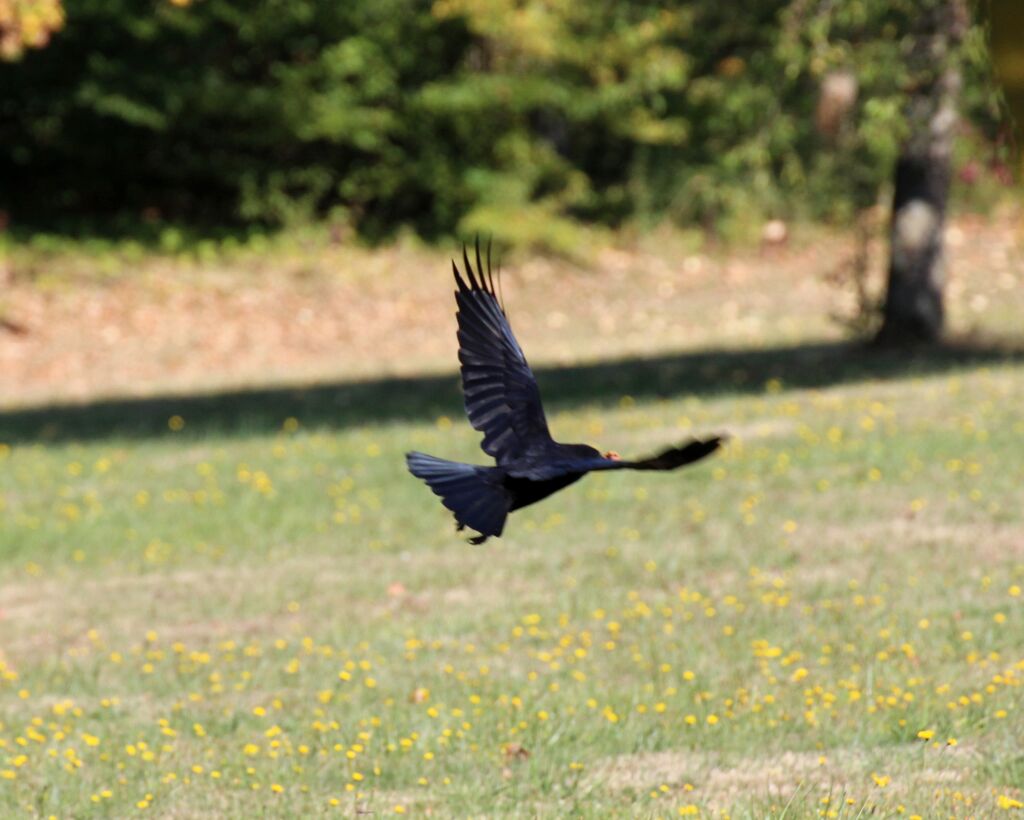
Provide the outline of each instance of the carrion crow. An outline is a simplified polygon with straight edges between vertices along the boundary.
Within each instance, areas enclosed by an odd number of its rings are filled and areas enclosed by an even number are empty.
[[[641,460],[623,460],[614,452],[603,453],[587,444],[564,444],[554,441],[549,432],[536,380],[511,329],[495,288],[488,247],[486,268],[482,263],[477,241],[475,271],[464,247],[463,254],[465,278],[453,260],[456,291],[459,355],[466,413],[473,427],[484,435],[481,448],[496,460],[495,466],[480,466],[450,461],[415,451],[406,455],[409,472],[426,482],[455,517],[458,531],[468,527],[480,533],[468,541],[480,545],[490,536],[501,536],[509,513],[536,502],[573,483],[590,472],[604,470],[672,470],[697,461],[714,452],[724,440],[718,436],[694,440]]]

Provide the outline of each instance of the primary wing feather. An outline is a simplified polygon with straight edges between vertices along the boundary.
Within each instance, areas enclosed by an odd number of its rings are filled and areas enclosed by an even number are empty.
[[[473,427],[484,435],[481,448],[501,465],[545,449],[552,443],[535,378],[515,337],[497,297],[489,263],[485,271],[476,245],[476,272],[464,250],[465,279],[453,261],[456,289],[459,353],[466,413]]]

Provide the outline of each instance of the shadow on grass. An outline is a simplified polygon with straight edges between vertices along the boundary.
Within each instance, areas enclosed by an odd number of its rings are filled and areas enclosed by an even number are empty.
[[[186,420],[184,435],[246,435],[280,431],[285,418],[296,417],[305,429],[332,428],[436,418],[444,413],[458,419],[463,414],[457,377],[453,375],[395,378],[189,395],[176,395],[49,406],[0,412],[0,442],[14,443],[74,441],[115,437],[133,438],[169,435],[168,418],[178,414]],[[537,375],[549,412],[586,404],[611,404],[625,395],[643,398],[761,393],[770,379],[778,379],[785,388],[816,388],[845,383],[931,375],[978,366],[1024,362],[1024,346],[996,345],[966,341],[913,350],[883,350],[850,343],[832,343],[744,350],[718,349],[647,358],[631,358],[587,364],[538,368]]]

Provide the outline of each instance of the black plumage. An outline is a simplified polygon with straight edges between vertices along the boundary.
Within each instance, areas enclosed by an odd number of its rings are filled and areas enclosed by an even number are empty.
[[[476,249],[476,270],[463,250],[464,277],[453,261],[456,291],[459,355],[466,413],[473,427],[483,434],[482,449],[496,460],[495,466],[479,466],[449,461],[418,452],[407,453],[407,466],[413,475],[424,480],[453,513],[459,530],[468,527],[480,533],[469,542],[477,544],[502,533],[509,512],[537,502],[596,470],[673,470],[703,458],[721,446],[721,436],[692,440],[683,445],[640,460],[623,460],[613,453],[603,454],[587,444],[559,444],[550,436],[537,383],[511,328],[496,292],[488,248],[486,268],[482,262],[478,243]]]

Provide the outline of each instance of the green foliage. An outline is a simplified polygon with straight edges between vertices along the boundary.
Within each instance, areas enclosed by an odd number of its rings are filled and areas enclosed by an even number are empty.
[[[16,224],[118,230],[145,218],[210,225],[298,223],[333,209],[371,240],[406,225],[427,237],[483,231],[509,242],[570,248],[582,223],[614,225],[628,219],[719,227],[768,215],[843,219],[876,200],[900,143],[907,74],[901,45],[909,35],[917,3],[870,0],[823,4],[797,0],[749,0],[740,11],[722,2],[573,3],[568,0],[441,0],[437,2],[290,0],[131,3],[126,0],[82,0],[68,9],[66,28],[50,46],[5,67],[0,137],[8,149],[0,159],[0,207],[11,211]],[[824,140],[813,117],[822,79],[838,70],[853,74],[859,89],[855,108],[835,140]],[[966,49],[965,98],[968,116],[992,136],[996,121],[986,53],[977,27]]]
[[[10,75],[1,132],[10,152],[3,175],[8,184],[4,199],[16,218],[52,222],[63,216],[95,215],[103,220],[156,208],[163,217],[219,222],[235,219],[280,222],[342,201],[367,231],[410,220],[429,231],[447,210],[432,203],[434,174],[444,177],[431,131],[443,124],[424,120],[415,106],[415,88],[452,70],[459,55],[459,24],[436,21],[424,3],[413,9],[396,1],[339,4],[314,0],[252,4],[215,0],[184,6],[83,1],[70,11],[66,32],[49,48],[3,70]]]

